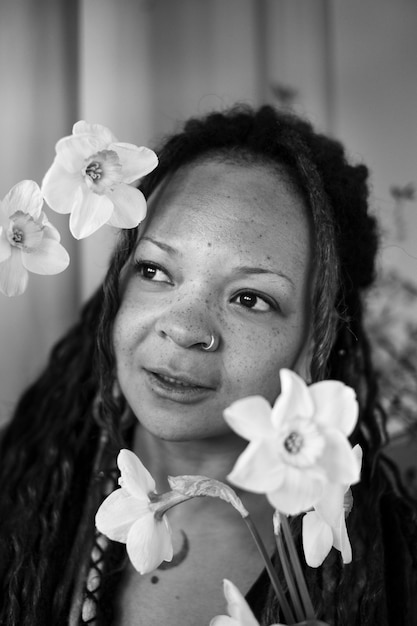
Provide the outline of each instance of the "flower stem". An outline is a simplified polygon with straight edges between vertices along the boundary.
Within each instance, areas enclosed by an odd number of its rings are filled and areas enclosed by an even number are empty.
[[[280,560],[284,574],[291,597],[295,613],[298,621],[302,622],[305,618],[305,615],[296,583],[294,580],[290,562],[289,562],[281,532],[275,535]]]
[[[192,498],[194,496],[185,495],[181,493],[173,491],[169,491],[161,494],[150,494],[150,500],[149,509],[153,511],[155,519],[161,520],[164,514],[171,508],[179,504]]]
[[[305,619],[310,620],[315,620],[315,613],[308,590],[294,541],[289,524],[288,519],[286,515],[280,514],[280,518],[288,552],[298,586],[305,613]]]
[[[247,526],[263,559],[269,576],[284,615],[284,618],[287,624],[294,624],[295,622],[294,616],[283,591],[276,572],[271,561],[264,544],[255,525],[249,515],[243,517],[243,518]]]

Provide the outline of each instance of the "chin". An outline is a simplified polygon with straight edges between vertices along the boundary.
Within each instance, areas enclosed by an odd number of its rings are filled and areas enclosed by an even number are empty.
[[[208,429],[206,423],[196,424],[195,420],[182,420],[174,422],[172,419],[163,421],[153,420],[150,424],[148,420],[138,418],[142,427],[155,437],[165,441],[180,442],[215,439],[227,437],[231,432],[225,421]]]

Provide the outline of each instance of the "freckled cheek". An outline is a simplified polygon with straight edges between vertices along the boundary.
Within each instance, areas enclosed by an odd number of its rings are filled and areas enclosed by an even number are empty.
[[[121,309],[116,317],[113,332],[113,344],[118,366],[122,363],[133,359],[136,348],[141,342],[146,335],[147,324],[145,319],[139,315],[135,307],[126,306]]]
[[[280,390],[279,369],[284,368],[293,368],[300,349],[300,340],[299,333],[292,333],[287,329],[271,329],[264,333],[246,333],[242,331],[233,342],[229,341],[225,356],[225,369],[228,379],[228,385],[232,394],[241,397],[256,394],[264,395],[270,402],[274,402]]]

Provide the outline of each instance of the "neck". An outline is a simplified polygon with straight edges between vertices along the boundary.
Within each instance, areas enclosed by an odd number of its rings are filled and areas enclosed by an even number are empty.
[[[201,475],[227,483],[226,477],[230,472],[238,456],[248,443],[232,433],[222,438],[187,441],[171,441],[161,440],[139,425],[136,429],[134,441],[134,450],[153,477],[156,483],[156,492],[161,493],[170,489],[166,476],[191,475]],[[187,534],[197,532],[205,535],[219,532],[219,527],[224,534],[232,530],[236,536],[236,527],[244,536],[244,542],[248,537],[246,527],[233,507],[217,498],[202,498],[198,497],[187,501],[169,510],[168,515],[173,528],[186,530]],[[274,545],[272,530],[272,508],[264,494],[251,493],[234,488],[258,529],[268,547],[268,551],[272,553]]]
[[[168,489],[167,476],[188,475],[202,475],[219,480],[225,481],[227,475],[231,470],[238,456],[248,443],[233,433],[217,438],[188,441],[170,441],[162,440],[138,425],[136,429],[133,445],[136,453],[156,481],[157,492]]]

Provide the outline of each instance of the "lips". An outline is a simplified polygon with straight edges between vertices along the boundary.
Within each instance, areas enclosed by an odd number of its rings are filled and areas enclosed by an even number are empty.
[[[157,368],[159,369],[147,369],[146,371],[164,384],[175,387],[187,389],[187,388],[204,389],[213,389],[216,387],[207,381],[199,379],[183,373],[174,373],[168,370]]]
[[[187,382],[183,380],[159,374],[153,373],[155,377],[156,376],[161,379],[161,381],[165,383],[165,384],[182,387],[186,388],[188,387],[192,387],[196,388],[201,386],[193,383]]]
[[[151,369],[145,368],[146,377],[149,388],[153,394],[160,399],[177,402],[184,404],[194,404],[203,401],[213,393],[216,387],[205,379],[178,372],[174,373],[165,369]]]

